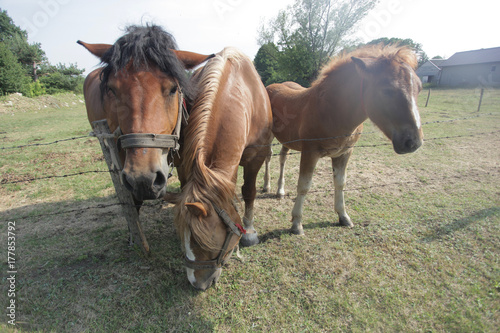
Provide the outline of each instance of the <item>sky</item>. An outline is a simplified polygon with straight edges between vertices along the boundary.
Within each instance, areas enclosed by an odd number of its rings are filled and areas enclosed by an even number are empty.
[[[174,35],[180,49],[206,54],[216,53],[227,46],[236,46],[253,59],[258,50],[257,37],[258,28],[295,0],[100,0],[0,0],[0,9],[6,10],[16,25],[27,31],[30,43],[40,42],[51,64],[65,64],[76,63],[79,68],[85,68],[85,74],[98,67],[100,61],[75,42],[80,40],[90,43],[112,43],[124,34],[123,29],[130,24],[156,23]],[[365,42],[382,37],[410,38],[421,45],[429,57],[440,56],[447,58],[457,52],[500,46],[500,37],[498,25],[499,1],[493,0],[460,1],[452,0],[380,0],[378,4],[358,25],[354,31],[353,37]]]

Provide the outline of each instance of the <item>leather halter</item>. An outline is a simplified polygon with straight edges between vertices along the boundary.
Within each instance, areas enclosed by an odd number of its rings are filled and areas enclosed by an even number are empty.
[[[115,132],[115,135],[118,135],[117,145],[119,150],[131,148],[154,148],[171,149],[177,151],[180,147],[179,143],[181,126],[183,114],[185,119],[187,120],[187,114],[183,94],[178,86],[179,91],[178,96],[178,104],[179,106],[177,122],[173,134],[168,135],[151,133],[139,133],[123,134],[119,126]]]
[[[185,266],[192,269],[196,270],[205,269],[217,269],[221,267],[226,263],[228,254],[228,247],[233,234],[237,235],[240,239],[246,231],[240,224],[234,223],[227,213],[222,209],[218,208],[216,205],[212,204],[215,210],[224,223],[228,228],[225,240],[221,249],[218,255],[215,259],[204,261],[196,261],[190,260],[186,255],[184,258]]]

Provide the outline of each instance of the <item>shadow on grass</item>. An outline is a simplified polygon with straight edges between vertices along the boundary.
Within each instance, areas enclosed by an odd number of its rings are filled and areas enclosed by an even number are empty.
[[[213,325],[198,312],[195,303],[198,293],[189,285],[183,265],[181,247],[173,226],[171,205],[165,209],[161,206],[143,207],[141,211],[141,221],[152,252],[150,258],[145,258],[139,249],[129,246],[127,225],[118,205],[111,205],[116,202],[114,196],[95,200],[73,202],[41,203],[0,212],[0,221],[16,221],[16,281],[17,329],[31,331],[79,332],[83,331],[102,332],[135,331],[167,332],[174,331],[213,331]],[[0,239],[5,245],[7,233],[7,223],[0,223]],[[21,218],[19,217],[38,215],[34,217]],[[7,304],[3,298],[1,304]],[[100,204],[105,207],[96,208]]]
[[[292,234],[291,229],[292,224],[290,222],[290,228],[284,229],[277,229],[273,230],[261,235],[259,238],[260,243],[264,243],[270,240],[276,239],[280,239],[282,235],[288,235]],[[342,227],[339,222],[333,223],[328,221],[321,222],[312,222],[303,224],[303,230],[321,229],[325,229],[335,227]]]
[[[446,225],[440,227],[434,230],[429,231],[429,235],[421,239],[422,242],[429,243],[441,239],[458,231],[467,228],[471,224],[495,215],[500,215],[500,207],[493,207],[491,208],[483,209],[475,212],[469,216],[461,219],[457,219],[450,223]]]

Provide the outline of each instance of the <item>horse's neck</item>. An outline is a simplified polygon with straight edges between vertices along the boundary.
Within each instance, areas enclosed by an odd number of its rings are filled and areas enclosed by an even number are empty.
[[[318,97],[316,103],[318,103],[317,108],[323,117],[330,119],[332,123],[342,124],[342,127],[353,131],[368,118],[365,107],[365,101],[363,97],[363,85],[365,84],[360,76],[355,69],[351,69],[339,69],[338,72],[329,75],[316,85],[310,88],[310,93]]]

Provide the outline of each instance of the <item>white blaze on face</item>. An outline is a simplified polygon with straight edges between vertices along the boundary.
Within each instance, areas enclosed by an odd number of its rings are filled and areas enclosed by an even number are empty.
[[[413,81],[413,74],[411,70],[410,72],[410,90],[412,104],[411,107],[412,113],[414,117],[415,123],[416,121],[417,128],[421,129],[421,122],[418,108],[415,98],[413,94],[414,90]]]
[[[412,112],[414,116],[416,122],[417,128],[421,129],[421,124],[420,117],[417,104],[416,103],[415,99],[412,95]]]
[[[186,254],[187,258],[192,261],[195,261],[195,256],[190,246],[190,232],[188,229],[185,233],[185,237],[184,241]],[[192,285],[193,284],[196,283],[196,279],[194,275],[194,270],[186,267],[187,275],[188,279]]]

